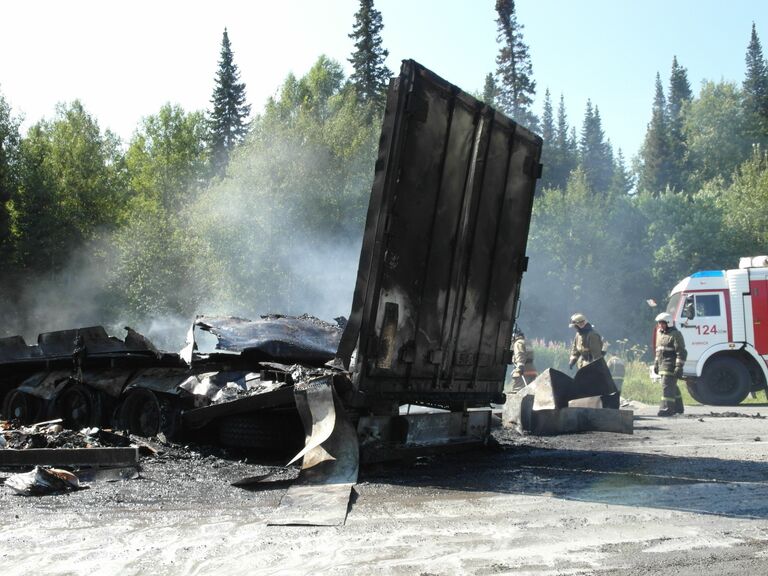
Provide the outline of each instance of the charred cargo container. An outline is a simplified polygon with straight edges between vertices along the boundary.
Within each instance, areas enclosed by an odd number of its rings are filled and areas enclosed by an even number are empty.
[[[350,318],[342,328],[307,317],[268,316],[253,322],[239,319],[197,317],[190,331],[187,348],[178,354],[160,352],[132,330],[124,340],[112,339],[99,327],[43,335],[36,346],[28,346],[17,337],[0,341],[0,384],[4,418],[31,419],[62,414],[75,424],[124,426],[142,434],[179,433],[215,428],[220,440],[243,444],[279,442],[286,426],[305,430],[304,465],[315,448],[334,446],[355,454],[360,446],[373,460],[403,449],[486,441],[490,430],[490,404],[501,401],[521,280],[527,264],[525,252],[542,145],[541,138],[409,59],[389,88]],[[215,346],[206,353],[198,340],[205,331],[216,338]],[[53,349],[45,343],[52,339],[60,343]]]

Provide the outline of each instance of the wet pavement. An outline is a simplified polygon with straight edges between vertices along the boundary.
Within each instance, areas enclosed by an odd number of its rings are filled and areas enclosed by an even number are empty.
[[[279,457],[266,460],[216,449],[167,445],[159,456],[142,457],[141,479],[115,482],[91,482],[89,489],[55,496],[23,497],[1,488],[0,562],[7,574],[204,574],[223,572],[230,574],[633,574],[768,573],[768,419],[768,406],[742,406],[725,410],[711,407],[689,408],[685,416],[658,418],[654,407],[635,405],[634,434],[588,433],[546,437],[523,436],[497,427],[492,447],[467,453],[422,458],[413,462],[363,467],[342,528],[266,526],[298,468],[283,468]],[[268,483],[243,489],[230,485],[237,479],[275,472]]]

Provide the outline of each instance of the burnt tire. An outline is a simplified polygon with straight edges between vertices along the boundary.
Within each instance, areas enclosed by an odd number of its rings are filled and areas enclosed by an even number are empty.
[[[298,413],[290,412],[288,413],[268,413],[230,416],[220,419],[218,430],[219,441],[226,446],[240,448],[254,448],[280,452],[300,449],[303,444],[304,436],[303,428]]]
[[[167,439],[177,439],[181,436],[180,411],[173,399],[157,394],[147,389],[136,389],[129,392],[122,401],[117,410],[115,425],[118,429],[127,431],[132,434],[145,437],[154,437],[161,433],[165,435]]]
[[[3,403],[2,412],[4,418],[10,421],[16,421],[23,425],[31,424],[37,422],[42,410],[43,401],[39,398],[18,390],[11,390],[6,395]]]
[[[723,357],[714,359],[707,363],[701,377],[687,386],[689,392],[694,399],[703,404],[719,406],[735,406],[741,403],[748,395],[751,389],[751,382],[749,372],[745,365],[735,358]]]
[[[95,426],[101,426],[104,419],[102,398],[100,393],[87,386],[78,383],[70,386],[60,393],[56,400],[56,413],[63,419],[65,427],[74,430]]]

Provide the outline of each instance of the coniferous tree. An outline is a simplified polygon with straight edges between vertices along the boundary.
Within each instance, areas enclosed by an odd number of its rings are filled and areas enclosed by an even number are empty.
[[[610,190],[612,195],[626,195],[630,193],[634,185],[634,180],[630,171],[628,170],[622,150],[618,149],[616,156],[613,174],[613,177]]]
[[[250,105],[246,103],[245,84],[239,81],[239,70],[233,59],[233,54],[227,31],[225,27],[222,40],[219,64],[215,82],[215,86],[211,103],[213,107],[209,114],[208,122],[209,126],[209,140],[212,168],[216,174],[221,174],[227,166],[230,156],[235,147],[245,138],[249,125],[247,119],[250,113]]]
[[[580,143],[580,163],[591,191],[597,194],[608,194],[613,177],[613,154],[610,142],[606,141],[598,108],[592,106],[591,100],[587,100],[586,108]]]
[[[482,96],[482,100],[490,106],[497,107],[498,92],[498,88],[493,74],[489,72],[486,76]]]
[[[545,168],[543,172],[541,183],[541,188],[549,188],[553,187],[553,182],[549,174],[549,170],[558,160],[558,151],[556,147],[555,136],[556,134],[553,111],[549,89],[545,91],[544,105],[542,117],[541,134],[543,140],[542,161]]]
[[[547,186],[564,190],[571,172],[576,168],[578,161],[578,149],[575,131],[569,127],[563,96],[561,94],[558,110],[557,121],[554,131],[552,147],[552,153],[544,167],[543,178],[546,178]]]
[[[375,9],[373,0],[360,0],[360,6],[358,11],[355,15],[355,22],[353,26],[353,32],[348,36],[354,40],[355,50],[349,60],[353,67],[353,71],[350,77],[351,84],[355,87],[359,101],[373,104],[373,109],[380,112],[385,104],[387,87],[392,73],[384,63],[388,55],[388,51],[382,47],[381,33],[383,26],[381,13]]]
[[[670,78],[669,97],[667,103],[668,133],[669,141],[669,159],[670,171],[668,184],[671,189],[679,191],[684,189],[688,180],[689,166],[687,151],[687,145],[684,130],[684,109],[692,100],[692,93],[685,68],[679,65],[676,56],[674,56]]]
[[[666,101],[660,77],[657,72],[655,94],[651,118],[640,155],[642,164],[638,183],[639,189],[657,195],[664,191],[670,183],[671,164],[670,159],[669,132]]]
[[[543,111],[541,129],[541,135],[545,143],[550,143],[554,140],[555,130],[553,109],[549,89],[547,88],[545,92]]]
[[[524,43],[522,35],[523,26],[517,22],[514,0],[496,0],[496,5],[498,33],[497,41],[502,45],[496,58],[500,108],[514,120],[531,129],[536,129],[537,119],[531,111],[531,107],[535,94],[536,83],[533,79],[532,66],[527,45]]]
[[[756,143],[764,144],[768,138],[768,65],[763,55],[760,41],[757,35],[755,25],[753,21],[750,42],[748,46],[746,57],[746,75],[743,86],[744,109],[751,136]]]

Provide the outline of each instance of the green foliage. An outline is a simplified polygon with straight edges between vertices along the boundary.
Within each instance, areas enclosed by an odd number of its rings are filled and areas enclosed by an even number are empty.
[[[251,136],[232,161],[227,177],[204,192],[191,211],[194,231],[217,257],[223,281],[211,289],[210,301],[229,311],[246,315],[262,312],[323,313],[321,299],[340,288],[350,291],[341,308],[346,312],[349,305],[360,237],[370,189],[378,126],[370,124],[368,106],[358,103],[354,90],[346,90],[340,64],[321,56],[305,77],[298,79],[291,75],[285,81],[278,98],[269,100],[263,115],[255,119]],[[322,281],[326,270],[316,270],[320,262],[331,273],[342,274],[348,284],[338,286]]]
[[[731,186],[719,196],[719,203],[723,208],[725,232],[729,239],[729,245],[735,253],[745,255],[768,252],[768,221],[765,216],[768,203],[768,156],[757,146],[753,151],[752,157],[739,167]]]
[[[135,213],[128,224],[113,235],[112,244],[114,252],[111,256],[114,263],[109,269],[105,294],[105,306],[112,316],[136,323],[146,318],[179,315],[190,319],[198,311],[197,306],[206,299],[217,276],[216,256],[208,253],[206,244],[202,242],[178,220],[167,216],[164,212],[143,210]]]
[[[581,135],[579,151],[579,163],[585,175],[586,180],[593,192],[599,194],[605,194],[610,188],[614,170],[612,149],[610,143],[606,141],[598,108],[588,100]]]
[[[743,85],[744,111],[748,131],[753,143],[764,145],[768,144],[768,65],[763,55],[761,44],[753,21],[750,41],[746,56],[746,73]]]
[[[245,137],[248,131],[248,118],[251,107],[246,102],[245,84],[239,81],[239,71],[237,66],[234,62],[234,58],[226,27],[223,33],[219,64],[215,81],[215,86],[211,102],[213,107],[209,113],[209,140],[212,165],[215,174],[221,174],[228,164],[230,156],[235,148]]]
[[[205,121],[201,112],[187,114],[178,106],[166,104],[158,114],[144,118],[132,140],[126,154],[126,164],[130,177],[130,185],[134,195],[132,208],[154,212],[161,209],[168,214],[179,211],[184,204],[194,199],[194,194],[205,182],[208,154],[204,144],[205,134]]]
[[[32,271],[58,271],[67,263],[69,251],[94,239],[97,233],[115,226],[127,202],[125,191],[125,173],[118,139],[108,131],[102,134],[96,122],[85,110],[78,100],[69,105],[58,105],[56,118],[49,122],[43,121],[32,127],[21,145],[21,182],[12,204],[13,230],[17,246],[17,257],[21,266]]]
[[[747,126],[741,102],[741,92],[733,83],[723,82],[718,83],[704,82],[699,97],[692,102],[685,116],[684,131],[688,147],[691,164],[691,180],[688,185],[689,190],[698,190],[707,182],[719,177],[728,182],[735,168],[749,156],[751,145],[746,135]]]
[[[549,143],[545,140],[545,151],[542,157],[544,165],[544,171],[540,185],[541,188],[565,189],[570,173],[576,168],[578,161],[578,152],[575,134],[569,126],[566,113],[564,98],[561,94],[558,107],[557,120],[552,139]]]
[[[377,112],[383,111],[386,99],[386,90],[392,73],[384,63],[389,53],[382,45],[381,33],[383,26],[381,13],[375,9],[373,0],[359,0],[359,10],[355,14],[355,22],[353,26],[353,31],[349,36],[354,42],[355,49],[349,60],[353,67],[353,71],[350,77],[350,82],[355,89],[358,98],[361,103],[368,104]]]
[[[20,161],[19,156],[20,137],[19,128],[20,121],[12,115],[10,106],[2,94],[0,94],[0,269],[4,269],[6,278],[11,275],[9,267],[13,264],[13,239],[11,233],[10,203],[18,186]]]
[[[187,225],[186,207],[195,201],[207,174],[207,150],[205,146],[205,120],[201,112],[185,113],[180,107],[167,104],[157,114],[144,118],[125,155],[132,197],[121,221],[122,227],[111,237],[110,270],[105,305],[116,315],[138,318],[168,314],[192,315],[195,306],[209,290],[210,278],[216,275],[201,273],[215,264],[216,259],[205,254],[206,246],[198,241]]]
[[[551,368],[567,373],[569,370],[568,366],[570,353],[570,345],[563,342],[551,341],[540,339],[535,339],[531,342],[531,346],[534,353],[534,365],[540,375],[544,370]]]
[[[482,94],[477,97],[490,106],[495,107],[497,106],[497,102],[499,91],[496,81],[492,72],[486,75]]]
[[[538,121],[530,109],[535,96],[536,84],[533,78],[532,65],[528,47],[524,42],[522,33],[524,26],[517,21],[514,0],[496,0],[497,24],[498,29],[497,42],[501,45],[496,59],[498,86],[498,102],[502,110],[514,120],[532,130],[536,130]]]
[[[692,101],[693,97],[685,68],[679,65],[676,57],[674,57],[670,76],[669,95],[667,103],[667,114],[669,126],[669,149],[671,170],[669,176],[668,186],[671,190],[684,191],[688,182],[688,175],[690,171],[690,164],[687,151],[687,144],[684,132],[684,118],[688,107]]]
[[[672,173],[672,157],[670,151],[670,133],[666,103],[659,73],[657,75],[654,102],[652,112],[652,118],[647,131],[643,147],[641,151],[642,166],[638,183],[639,190],[654,194],[658,194],[669,186]]]

